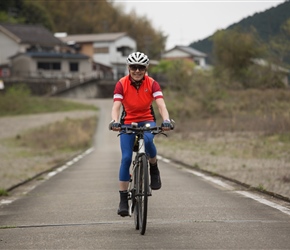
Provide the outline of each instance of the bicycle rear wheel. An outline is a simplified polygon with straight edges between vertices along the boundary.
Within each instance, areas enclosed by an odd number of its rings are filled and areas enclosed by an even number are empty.
[[[148,166],[147,159],[145,155],[142,155],[139,159],[138,177],[136,181],[137,187],[137,204],[136,209],[138,212],[139,226],[140,234],[143,235],[145,234],[147,221],[147,215],[148,201],[149,183],[148,170]]]

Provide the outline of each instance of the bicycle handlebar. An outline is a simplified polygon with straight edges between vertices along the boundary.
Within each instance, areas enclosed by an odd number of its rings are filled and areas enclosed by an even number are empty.
[[[145,126],[140,127],[139,128],[137,123],[131,123],[131,126],[126,126],[122,125],[120,128],[122,134],[123,131],[123,133],[130,134],[135,132],[136,133],[140,133],[144,132],[149,131],[153,134],[164,134],[164,131],[161,126],[157,126],[151,127],[146,124],[145,125]],[[109,129],[112,130],[112,124],[116,121],[112,120],[109,125]],[[174,128],[174,124],[170,129],[173,130]],[[171,120],[172,123],[175,123],[173,122],[175,121]]]
[[[139,132],[144,132],[149,131],[153,134],[159,134],[164,132],[160,126],[148,127],[146,125],[142,127],[136,127],[133,125],[129,126],[121,126],[121,132],[123,129],[124,133],[128,134],[136,132],[138,133]]]

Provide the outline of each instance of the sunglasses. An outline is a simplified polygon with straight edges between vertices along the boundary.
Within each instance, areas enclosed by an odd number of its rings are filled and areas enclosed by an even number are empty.
[[[140,65],[131,65],[129,66],[130,70],[135,71],[137,71],[137,69],[140,71],[145,71],[146,70],[146,66]]]

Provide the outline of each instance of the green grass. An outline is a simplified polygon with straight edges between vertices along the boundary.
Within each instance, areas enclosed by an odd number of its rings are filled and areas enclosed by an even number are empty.
[[[82,152],[92,146],[92,142],[96,127],[97,121],[97,116],[93,116],[82,119],[68,119],[37,128],[25,131],[15,137],[2,139],[0,143],[9,150],[9,154],[7,155],[8,160],[19,161],[23,160],[30,163],[28,172],[22,170],[13,172],[12,177],[4,173],[1,178],[5,178],[7,180],[25,180],[31,178],[30,174],[33,172],[35,173],[39,173],[58,165],[62,164],[69,159]],[[0,186],[0,196],[9,195],[4,188]]]
[[[70,119],[66,118],[65,120],[37,128],[26,131],[19,135],[14,138],[9,138],[5,140],[5,145],[21,148],[23,149],[17,152],[17,157],[32,157],[36,155],[51,155],[57,152],[71,152],[76,151],[83,150],[91,146],[93,135],[95,131],[97,120],[97,116],[81,119]]]
[[[69,158],[81,152],[91,146],[97,122],[97,111],[95,116],[79,119],[71,119],[67,118],[61,121],[44,126],[29,130],[23,131],[14,137],[10,138],[1,139],[1,145],[10,148],[8,155],[2,156],[8,159],[19,160],[25,159],[33,161],[31,166],[35,172],[40,172],[51,167],[62,163]],[[25,87],[9,88],[5,93],[0,93],[0,117],[6,116],[23,115],[43,113],[58,112],[80,110],[97,110],[96,106],[82,104],[64,99],[56,98],[41,97],[31,96]],[[33,165],[34,159],[47,159],[47,162],[43,162]],[[0,186],[0,196],[8,195],[8,192]],[[30,176],[18,176],[17,179],[26,179]],[[9,179],[9,176],[2,176]]]
[[[17,226],[12,226],[6,225],[4,226],[0,226],[0,229],[10,229],[17,228]]]
[[[181,133],[172,132],[169,136],[170,143],[168,143],[168,138],[156,137],[157,144],[162,144],[163,147],[168,147],[175,151],[180,150],[193,151],[197,152],[201,155],[224,156],[243,159],[251,159],[255,158],[266,159],[284,159],[288,162],[290,155],[289,150],[290,146],[290,142],[288,133],[280,133],[269,135],[261,133],[239,132],[235,133],[223,132],[207,132],[205,131],[196,133],[192,132],[188,132],[186,137],[181,136]]]
[[[36,114],[41,113],[56,112],[78,110],[97,110],[96,106],[83,104],[58,98],[32,96],[29,91],[25,86],[22,85],[17,87],[9,88],[6,93],[2,93],[0,97],[0,116],[12,116],[17,115]]]
[[[175,150],[198,151],[201,155],[222,156],[248,159],[253,158],[276,159],[283,159],[289,162],[290,156],[289,150],[290,146],[290,91],[287,89],[241,89],[235,90],[224,87],[217,88],[210,77],[204,77],[198,76],[191,79],[191,84],[184,88],[174,91],[167,89],[164,92],[165,99],[170,115],[176,122],[175,130],[170,137],[170,144],[163,138],[156,138],[157,141],[161,141],[165,147]],[[157,120],[161,120],[159,116]]]
[[[7,190],[1,188],[0,191],[0,196],[8,196],[9,195]]]

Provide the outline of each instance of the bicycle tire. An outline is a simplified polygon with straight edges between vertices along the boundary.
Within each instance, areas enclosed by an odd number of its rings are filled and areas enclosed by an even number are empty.
[[[137,206],[139,222],[139,226],[140,234],[143,235],[145,234],[147,222],[147,217],[148,199],[149,185],[148,166],[147,159],[145,155],[142,155],[139,159],[139,165],[137,183]]]
[[[137,182],[138,184],[138,173],[137,169],[139,169],[139,168],[137,165],[136,168],[134,172],[134,201],[133,199],[134,207],[134,212],[133,210],[134,215],[134,219],[135,229],[138,230],[139,230],[139,222],[138,205],[137,198],[136,194],[138,193]]]
[[[138,207],[137,209],[137,189],[136,185],[137,175],[137,171],[135,171],[139,168],[136,165],[136,170],[134,166],[133,169],[134,169],[133,174],[132,172],[133,177],[131,176],[129,184],[128,191],[130,195],[128,195],[128,201],[129,207],[131,210],[130,217],[133,213],[134,218],[134,222],[136,230],[140,229],[139,228]]]

